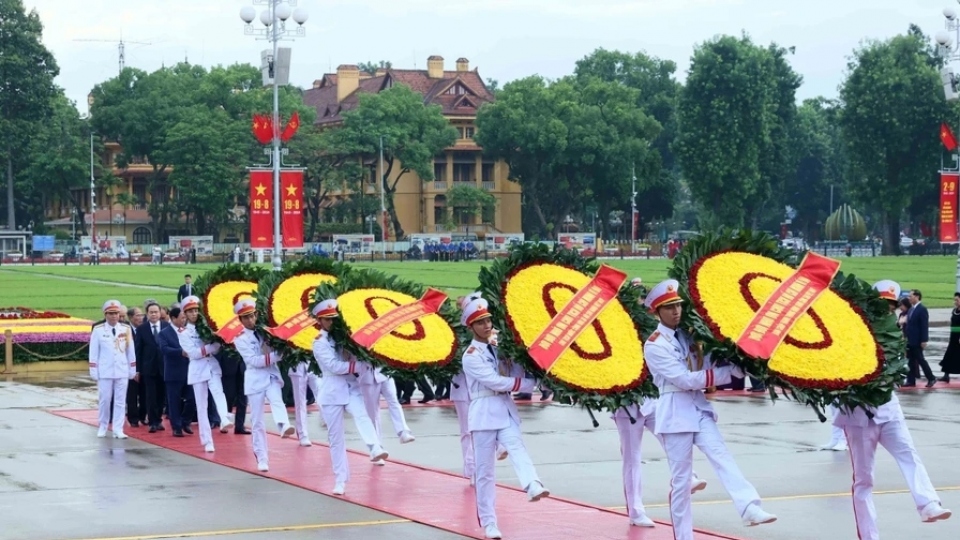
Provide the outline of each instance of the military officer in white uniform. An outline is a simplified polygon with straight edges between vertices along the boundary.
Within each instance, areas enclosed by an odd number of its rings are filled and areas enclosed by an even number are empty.
[[[283,381],[278,366],[282,357],[256,334],[256,304],[252,299],[246,298],[237,302],[233,309],[245,328],[234,341],[234,345],[246,364],[246,370],[244,376],[244,392],[248,399],[251,410],[253,448],[260,472],[269,471],[266,431],[263,419],[265,401],[270,404],[272,414],[282,438],[290,437],[295,431],[289,420],[281,392]]]
[[[307,392],[308,386],[318,401],[321,382],[320,377],[310,371],[308,363],[304,361],[289,369],[288,373],[292,386],[295,408],[295,418],[296,432],[300,446],[307,447],[312,446],[307,425]]]
[[[97,381],[98,391],[98,437],[105,438],[111,417],[110,405],[113,401],[113,435],[118,439],[127,439],[123,429],[126,407],[126,394],[129,381],[137,376],[132,329],[128,325],[119,322],[122,304],[116,300],[109,300],[103,304],[104,322],[94,326],[91,333],[89,348],[89,373],[92,379]]]
[[[693,525],[690,488],[693,471],[693,447],[697,446],[708,457],[724,487],[731,496],[745,526],[751,526],[774,522],[777,518],[761,509],[761,500],[755,488],[746,480],[729,452],[717,427],[717,416],[704,394],[705,388],[729,383],[732,376],[742,377],[743,373],[736,365],[714,366],[709,355],[703,358],[701,366],[696,366],[699,356],[692,338],[679,328],[682,310],[682,300],[678,293],[679,283],[675,280],[666,280],[652,289],[645,300],[645,306],[661,320],[658,328],[644,344],[644,358],[660,392],[656,413],[656,433],[662,436],[671,471],[670,511],[676,540],[693,540]]]
[[[213,396],[214,403],[221,421],[220,433],[226,433],[234,423],[233,416],[228,409],[222,383],[222,372],[219,362],[214,356],[220,349],[219,343],[208,344],[203,342],[196,329],[196,323],[199,318],[200,298],[191,295],[184,298],[182,302],[182,309],[186,316],[187,322],[183,329],[177,333],[180,345],[189,360],[187,383],[192,387],[196,403],[200,442],[204,447],[206,452],[215,452],[208,412],[208,393]]]
[[[361,392],[368,415],[373,423],[378,439],[382,441],[380,413],[380,404],[381,396],[385,399],[393,427],[399,438],[401,444],[406,444],[416,440],[406,422],[402,407],[399,402],[394,380],[382,373],[381,368],[373,366],[365,362],[359,362],[357,366],[359,388]],[[375,464],[384,466],[385,460],[378,460]]]
[[[349,412],[354,419],[358,432],[370,451],[370,461],[374,463],[387,458],[388,454],[382,447],[373,424],[367,412],[358,384],[358,365],[362,363],[335,342],[329,332],[338,313],[336,299],[326,299],[315,306],[311,313],[320,321],[321,331],[313,345],[313,352],[323,374],[323,382],[318,398],[324,419],[328,427],[329,444],[335,476],[334,495],[344,495],[345,485],[349,478],[349,469],[345,444],[343,422],[344,412]]]
[[[948,519],[952,514],[950,510],[942,508],[939,498],[916,449],[909,431],[897,395],[893,394],[888,402],[875,409],[871,409],[872,419],[862,407],[851,410],[840,409],[833,424],[844,429],[852,463],[854,480],[852,492],[855,518],[857,523],[858,537],[862,540],[878,540],[880,537],[876,521],[876,513],[872,493],[877,445],[882,445],[896,461],[907,483],[922,521],[927,523]],[[880,296],[890,302],[892,313],[900,294],[900,286],[895,281],[883,280],[874,285]]]
[[[464,310],[464,321],[473,334],[473,339],[463,356],[463,366],[470,403],[468,415],[468,424],[474,448],[475,483],[478,517],[486,538],[502,538],[495,512],[495,453],[498,443],[506,448],[521,485],[527,493],[529,501],[535,502],[549,495],[538,476],[521,438],[519,413],[510,392],[531,392],[537,384],[536,379],[526,378],[522,367],[505,358],[499,358],[497,348],[488,343],[493,327],[487,303],[483,298],[468,302]]]

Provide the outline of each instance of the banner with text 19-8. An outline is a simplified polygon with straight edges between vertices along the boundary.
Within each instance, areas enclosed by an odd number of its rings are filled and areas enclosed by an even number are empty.
[[[282,170],[281,175],[282,233],[282,247],[291,249],[302,248],[304,244],[303,231],[304,227],[303,208],[303,170]]]
[[[940,198],[940,243],[956,243],[958,240],[958,220],[957,211],[958,195],[957,186],[960,179],[960,174],[956,173],[941,173]]]
[[[271,210],[273,193],[272,188],[272,170],[250,170],[249,197],[250,248],[255,249],[271,248],[273,244],[273,223]]]

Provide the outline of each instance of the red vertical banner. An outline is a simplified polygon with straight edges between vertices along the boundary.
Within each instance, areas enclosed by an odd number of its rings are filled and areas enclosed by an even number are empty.
[[[272,196],[272,170],[250,170],[249,199],[250,244],[253,249],[271,248],[273,244]]]
[[[282,210],[282,242],[284,248],[303,248],[304,243],[303,232],[303,170],[285,170],[281,172]]]
[[[960,178],[960,174],[954,173],[946,174],[941,172],[940,199],[940,243],[955,243],[958,241],[957,228],[957,208],[958,198],[957,185]]]

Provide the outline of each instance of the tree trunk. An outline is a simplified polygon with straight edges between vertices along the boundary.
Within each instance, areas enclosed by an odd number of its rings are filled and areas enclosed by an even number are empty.
[[[405,232],[402,227],[399,220],[394,202],[394,191],[387,191],[385,194],[385,202],[395,234],[395,239],[398,241],[405,236]],[[381,213],[377,212],[379,225],[382,229],[383,226]],[[385,242],[388,235],[388,231],[383,231],[383,237]]]
[[[13,157],[12,146],[9,142],[7,145],[7,201],[7,225],[10,230],[16,230],[16,221],[14,201]]]
[[[889,211],[883,211],[883,245],[881,255],[900,255],[899,221],[898,217],[899,213],[895,214]]]
[[[547,221],[540,205],[538,196],[536,194],[537,186],[538,182],[535,180],[530,183],[530,189],[525,191],[525,196],[529,197],[530,204],[539,223],[541,231],[546,234],[547,240],[551,240],[555,239],[554,231],[550,230],[547,225]]]

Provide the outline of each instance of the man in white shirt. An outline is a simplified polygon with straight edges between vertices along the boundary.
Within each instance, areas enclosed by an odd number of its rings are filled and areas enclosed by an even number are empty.
[[[682,300],[678,294],[679,282],[671,279],[659,284],[651,290],[645,301],[645,306],[661,320],[658,328],[644,344],[644,359],[660,393],[656,411],[656,433],[662,437],[671,472],[670,510],[676,540],[694,540],[690,488],[693,471],[693,447],[697,446],[708,458],[731,497],[745,525],[750,526],[773,522],[778,518],[762,509],[760,497],[755,488],[745,479],[728,450],[716,424],[717,416],[704,394],[705,388],[729,383],[732,376],[743,377],[743,373],[737,366],[713,366],[709,355],[701,357],[692,338],[679,328],[682,311]]]
[[[263,419],[265,400],[271,407],[271,412],[282,438],[287,438],[294,434],[295,429],[289,422],[281,391],[283,382],[278,366],[282,357],[267,344],[256,332],[256,302],[246,297],[235,304],[234,311],[245,328],[233,343],[246,365],[244,377],[244,391],[249,401],[251,412],[253,448],[260,472],[269,471],[266,431]]]
[[[333,494],[338,496],[345,494],[345,485],[349,478],[349,469],[344,438],[343,416],[347,411],[354,419],[358,432],[370,451],[370,461],[375,463],[388,457],[388,453],[382,448],[373,424],[367,412],[358,384],[358,365],[362,363],[336,343],[330,334],[334,319],[339,316],[337,302],[333,299],[327,299],[315,306],[311,313],[320,321],[321,333],[313,343],[313,352],[323,374],[323,382],[317,400],[320,404],[322,414],[327,425],[331,458],[336,479]]]
[[[120,322],[121,304],[116,300],[108,300],[102,307],[105,319],[103,323],[95,325],[91,332],[89,348],[89,373],[92,379],[97,381],[98,393],[98,437],[105,438],[111,417],[110,405],[113,401],[113,432],[115,439],[127,439],[123,429],[126,407],[126,394],[129,380],[137,376],[133,337],[130,327]]]
[[[222,372],[219,362],[214,355],[221,349],[218,343],[207,344],[202,341],[195,326],[199,316],[200,299],[195,296],[187,296],[182,300],[183,308],[187,321],[183,330],[177,334],[181,347],[189,359],[188,376],[187,383],[192,386],[196,402],[198,423],[200,430],[200,441],[207,453],[215,451],[208,414],[208,393],[213,396],[214,403],[221,421],[221,432],[225,434],[234,422],[227,406],[221,378]]]
[[[493,327],[487,303],[484,299],[475,299],[464,307],[463,321],[473,334],[473,339],[463,355],[463,366],[470,403],[468,415],[468,424],[474,448],[475,484],[478,517],[486,538],[499,539],[502,535],[498,527],[495,509],[496,482],[495,471],[495,454],[498,443],[506,448],[521,485],[527,493],[529,502],[535,502],[551,493],[542,484],[521,438],[519,413],[510,392],[531,392],[537,383],[536,379],[526,378],[522,367],[505,358],[499,358],[498,349],[489,343]]]
[[[951,511],[943,508],[926,470],[916,450],[896,394],[892,394],[889,401],[867,413],[862,407],[851,410],[839,409],[833,424],[844,429],[852,463],[854,480],[852,492],[855,517],[860,540],[880,540],[872,494],[877,444],[882,445],[896,461],[907,483],[922,521],[928,523],[947,519],[952,515]],[[890,305],[891,314],[896,307],[901,288],[895,281],[883,280],[873,286]]]

